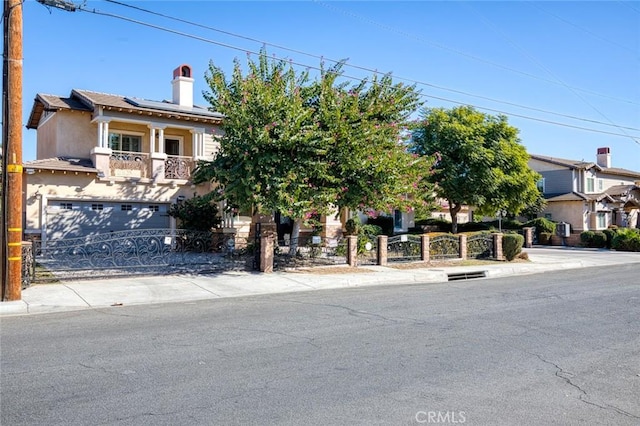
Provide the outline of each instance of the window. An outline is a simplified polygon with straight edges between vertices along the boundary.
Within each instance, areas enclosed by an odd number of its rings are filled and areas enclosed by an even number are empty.
[[[540,192],[544,193],[545,191],[545,178],[540,178],[537,182],[537,188]]]
[[[602,212],[598,212],[600,213],[597,213],[597,228],[600,229],[604,229],[607,227],[606,222],[606,213]]]
[[[116,133],[109,133],[109,146],[112,150],[117,151],[141,152],[141,136],[135,135]]]
[[[91,206],[91,210],[98,211],[102,211],[104,209],[104,205],[102,204],[92,204]]]
[[[398,210],[394,210],[394,229],[399,230],[403,229],[403,216],[402,211]]]
[[[122,205],[121,206],[121,211],[131,211],[132,209],[132,205],[130,204],[124,204]]]
[[[604,183],[603,179],[597,179],[597,188],[599,192],[605,191],[604,190]]]
[[[587,178],[586,181],[586,191],[587,193],[591,193],[595,192],[595,179],[593,178]]]
[[[149,205],[148,208],[150,211],[157,212],[159,211],[159,206],[157,205]]]
[[[181,155],[181,146],[180,141],[179,139],[169,138],[165,138],[165,153],[168,155],[177,156]]]
[[[73,204],[71,203],[60,203],[59,208],[65,210],[72,210],[73,208]]]

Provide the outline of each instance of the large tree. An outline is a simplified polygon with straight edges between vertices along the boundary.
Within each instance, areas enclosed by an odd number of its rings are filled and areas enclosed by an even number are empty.
[[[291,244],[296,244],[300,225],[311,215],[328,214],[335,208],[356,208],[377,210],[406,207],[417,198],[411,195],[425,185],[429,160],[409,154],[401,137],[402,124],[418,105],[418,95],[414,87],[391,83],[391,76],[378,77],[353,85],[338,81],[342,74],[342,62],[325,70],[323,65],[318,77],[311,79],[308,72],[296,72],[291,64],[268,58],[263,50],[257,60],[247,59],[247,74],[243,74],[240,62],[236,59],[231,77],[227,79],[222,69],[211,63],[206,78],[211,91],[204,95],[213,109],[224,114],[220,149],[212,162],[201,162],[193,176],[196,181],[211,180],[219,184],[221,194],[232,204],[264,213],[279,211],[295,220]]]
[[[415,125],[412,137],[412,150],[420,155],[437,156],[434,171],[430,178],[436,186],[436,192],[438,196],[447,200],[452,220],[453,233],[457,232],[457,215],[463,205],[474,206],[480,214],[492,215],[502,209],[516,215],[535,202],[539,195],[536,185],[539,175],[528,166],[528,154],[518,138],[518,129],[509,125],[504,115],[494,116],[484,114],[469,106],[462,106],[451,109],[433,108],[422,110],[422,120]]]

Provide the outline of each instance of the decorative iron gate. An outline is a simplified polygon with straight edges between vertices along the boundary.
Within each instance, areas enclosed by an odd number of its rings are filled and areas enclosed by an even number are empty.
[[[49,281],[63,279],[85,278],[111,276],[124,276],[137,274],[152,275],[162,275],[176,273],[208,273],[233,269],[246,269],[247,257],[243,251],[234,250],[234,244],[227,244],[224,236],[213,232],[163,229],[150,229],[113,232],[89,235],[84,237],[47,241],[45,246],[38,242],[34,247],[35,261],[33,273],[34,281]]]
[[[482,234],[471,235],[467,240],[467,258],[484,259],[495,258],[494,245],[494,238],[492,234],[480,233]]]

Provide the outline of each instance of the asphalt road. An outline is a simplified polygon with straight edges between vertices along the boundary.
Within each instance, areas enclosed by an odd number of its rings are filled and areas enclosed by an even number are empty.
[[[640,281],[637,263],[613,268],[587,269],[528,276],[423,285],[400,285],[212,300],[198,302],[112,308],[65,313],[2,318],[0,333],[1,425],[367,425],[446,424],[491,425],[640,425]]]

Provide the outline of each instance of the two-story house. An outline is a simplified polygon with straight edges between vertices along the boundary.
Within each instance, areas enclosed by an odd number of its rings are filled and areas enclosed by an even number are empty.
[[[640,172],[611,167],[611,153],[608,147],[598,148],[596,162],[570,160],[538,155],[530,155],[529,166],[542,175],[539,185],[548,204],[542,215],[556,222],[570,223],[572,232],[579,232],[589,230],[601,230],[613,225],[624,227],[640,227],[639,213],[640,209]]]
[[[72,90],[68,97],[43,94],[36,95],[26,128],[37,130],[37,159],[24,163],[24,221],[25,237],[46,240],[85,235],[91,233],[150,228],[168,228],[176,225],[167,213],[170,204],[191,196],[209,192],[209,185],[193,185],[189,177],[197,159],[211,159],[217,147],[216,139],[223,116],[193,103],[193,80],[190,66],[182,65],[173,72],[173,95],[171,101],[156,101],[83,90]]]

